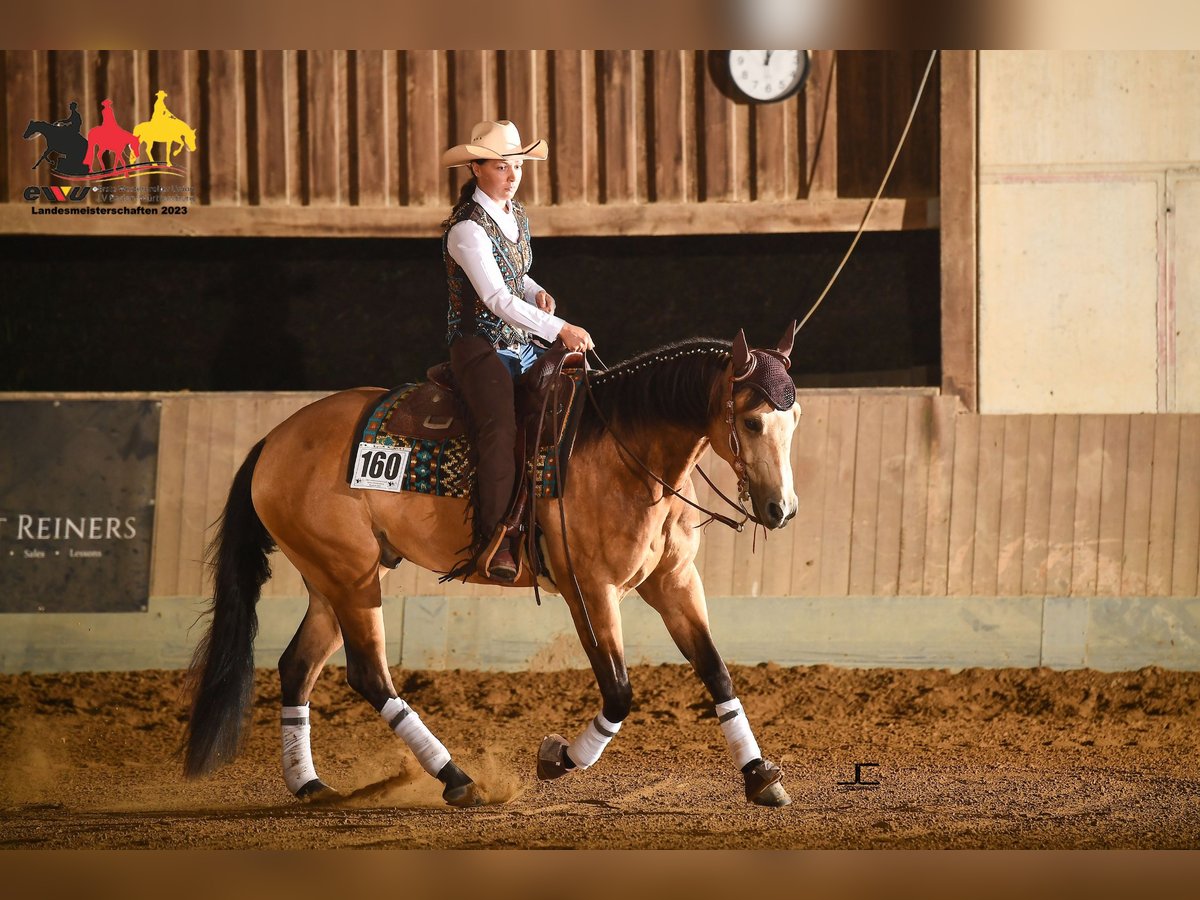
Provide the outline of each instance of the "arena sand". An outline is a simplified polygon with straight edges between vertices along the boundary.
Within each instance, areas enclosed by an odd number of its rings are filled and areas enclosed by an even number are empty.
[[[343,669],[326,670],[313,693],[314,756],[323,779],[349,796],[336,804],[300,804],[288,795],[279,772],[277,680],[273,671],[258,672],[250,733],[240,760],[205,780],[184,781],[176,753],[186,719],[182,672],[169,671],[0,676],[0,847],[11,848],[924,848],[1200,848],[1199,673],[1014,670],[921,671],[784,668],[768,664],[731,670],[765,754],[782,764],[794,805],[777,811],[747,805],[702,686],[686,666],[634,666],[634,712],[597,766],[546,785],[534,777],[534,754],[542,735],[555,730],[572,737],[600,707],[590,672],[507,673],[394,671],[395,684],[485,790],[491,805],[466,811],[444,807],[438,788],[370,707],[345,686]],[[862,780],[878,780],[875,790],[848,791],[840,787],[863,761]]]

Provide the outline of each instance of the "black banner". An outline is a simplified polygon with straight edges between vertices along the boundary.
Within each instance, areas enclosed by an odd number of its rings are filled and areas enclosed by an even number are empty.
[[[161,404],[156,401],[0,401],[0,612],[106,612],[146,610],[148,604],[156,469]]]

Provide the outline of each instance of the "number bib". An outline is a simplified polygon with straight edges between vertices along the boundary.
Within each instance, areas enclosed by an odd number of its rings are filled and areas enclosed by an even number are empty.
[[[400,492],[407,469],[411,448],[407,447],[382,447],[376,443],[359,443],[353,477],[349,485],[354,488]]]

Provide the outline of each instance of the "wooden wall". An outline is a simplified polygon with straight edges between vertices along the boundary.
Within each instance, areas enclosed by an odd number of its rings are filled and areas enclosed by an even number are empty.
[[[0,59],[6,91],[4,119],[8,135],[0,168],[0,231],[27,231],[50,228],[82,233],[433,235],[461,176],[437,166],[442,150],[466,139],[474,121],[510,117],[530,136],[545,136],[552,150],[548,163],[528,165],[522,197],[538,207],[540,234],[701,233],[854,229],[900,134],[925,58],[924,53],[816,51],[807,90],[782,103],[750,106],[723,94],[713,56],[700,51],[324,51],[5,51]],[[148,118],[158,89],[168,91],[167,106],[198,131],[198,151],[178,158],[189,171],[200,214],[185,219],[58,215],[51,224],[30,216],[18,192],[48,171],[29,172],[42,143],[17,140],[30,118],[64,118],[70,100],[78,100],[85,129],[99,122],[99,101],[111,97],[118,122],[128,129]],[[932,226],[927,200],[938,195],[938,108],[935,82],[890,191],[871,224],[874,230]]]
[[[698,563],[710,597],[742,596],[1196,597],[1200,564],[1200,415],[974,415],[931,391],[800,392],[804,411],[792,457],[801,509],[786,530],[755,538],[710,524]],[[277,422],[319,395],[172,395],[164,399],[152,580],[153,597],[205,595],[201,558],[205,529],[217,518],[236,469],[251,445]],[[491,596],[502,589],[439,583],[433,575],[403,565],[383,582],[388,596]],[[265,590],[268,596],[303,595],[299,577],[278,555],[274,577]],[[706,467],[728,493],[733,480],[727,466],[710,459]]]

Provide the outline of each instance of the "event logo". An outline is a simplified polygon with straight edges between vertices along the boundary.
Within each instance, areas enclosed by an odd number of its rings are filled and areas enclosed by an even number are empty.
[[[184,175],[186,171],[172,162],[185,148],[190,152],[196,150],[196,130],[169,111],[165,103],[167,93],[159,89],[151,117],[128,131],[117,121],[111,98],[101,102],[101,122],[82,133],[82,118],[76,101],[71,102],[68,117],[53,122],[30,120],[23,137],[28,140],[40,135],[45,141],[45,148],[33,168],[47,163],[56,179],[75,184],[88,184],[132,178],[151,174]],[[25,198],[32,201],[43,195],[50,200],[77,200],[73,190],[61,197],[44,192],[59,189],[30,189],[25,192]],[[158,160],[154,155],[155,145],[161,145]],[[145,159],[139,162],[144,150]]]

